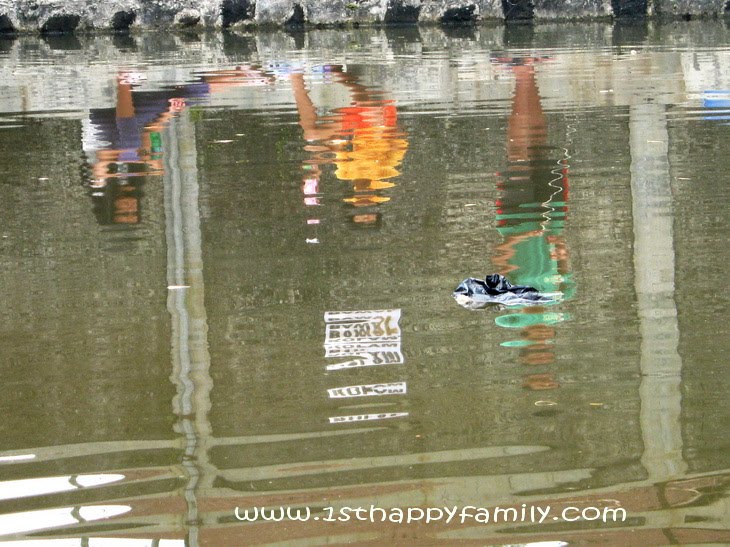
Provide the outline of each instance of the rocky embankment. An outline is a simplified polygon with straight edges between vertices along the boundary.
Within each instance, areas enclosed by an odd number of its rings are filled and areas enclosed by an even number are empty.
[[[267,26],[333,26],[384,25],[430,23],[451,24],[476,24],[487,21],[518,20],[572,20],[581,19],[667,17],[675,18],[714,17],[724,16],[730,8],[730,0],[103,0],[0,0],[0,33],[33,32],[49,33],[99,30],[118,31],[165,28],[221,28],[252,25]]]

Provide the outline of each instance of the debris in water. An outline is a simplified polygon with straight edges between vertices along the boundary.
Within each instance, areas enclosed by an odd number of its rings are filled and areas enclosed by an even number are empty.
[[[468,309],[483,309],[491,304],[506,305],[533,305],[537,303],[549,303],[557,301],[562,293],[543,294],[533,287],[518,285],[513,285],[503,276],[499,274],[491,274],[486,276],[484,281],[474,278],[467,278],[458,285],[452,295],[458,304]]]

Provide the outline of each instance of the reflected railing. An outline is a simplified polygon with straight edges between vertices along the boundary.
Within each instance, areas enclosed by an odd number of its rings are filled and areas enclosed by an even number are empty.
[[[128,505],[87,505],[79,507],[75,506],[4,514],[0,515],[0,530],[3,536],[9,536],[44,530],[64,527],[113,518],[131,511],[132,507]]]
[[[0,500],[17,499],[24,497],[41,495],[76,490],[82,488],[87,488],[109,484],[123,480],[126,475],[115,473],[103,473],[99,474],[86,474],[13,480],[9,481],[0,481]]]

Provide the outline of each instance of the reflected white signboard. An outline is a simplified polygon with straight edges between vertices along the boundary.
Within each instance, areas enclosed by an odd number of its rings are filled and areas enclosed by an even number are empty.
[[[329,420],[330,423],[342,423],[351,422],[370,421],[404,417],[408,416],[408,412],[393,412],[389,413],[369,414],[354,415],[330,417]]]
[[[324,315],[326,325],[325,348],[325,358],[339,358],[340,362],[327,365],[327,370],[335,370],[358,367],[395,364],[403,363],[404,359],[401,350],[401,334],[399,323],[401,309],[382,310],[327,312]]]
[[[330,389],[328,389],[329,398],[344,398],[368,396],[378,396],[400,394],[405,394],[407,390],[406,382],[395,382],[393,383],[386,383],[348,386]]]

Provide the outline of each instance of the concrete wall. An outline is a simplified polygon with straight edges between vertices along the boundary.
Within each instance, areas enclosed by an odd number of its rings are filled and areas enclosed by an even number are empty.
[[[199,27],[216,28],[252,24],[265,25],[410,24],[424,22],[460,24],[494,20],[532,20],[591,19],[613,17],[674,17],[717,16],[725,14],[729,0],[223,0],[111,0],[100,2],[89,0],[0,0],[0,32],[42,32],[47,33],[81,31],[97,29],[110,30]]]

